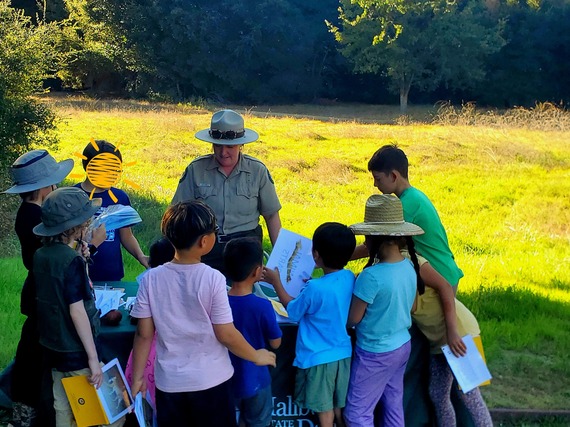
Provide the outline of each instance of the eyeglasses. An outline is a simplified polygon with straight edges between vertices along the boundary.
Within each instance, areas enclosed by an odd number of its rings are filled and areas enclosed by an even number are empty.
[[[219,233],[220,229],[219,225],[217,224],[215,224],[215,226],[213,230],[213,233],[217,235]]]
[[[227,139],[232,140],[234,139],[243,137],[245,134],[245,130],[243,130],[238,132],[231,130],[226,131],[214,130],[209,130],[209,134],[212,138],[217,139]]]

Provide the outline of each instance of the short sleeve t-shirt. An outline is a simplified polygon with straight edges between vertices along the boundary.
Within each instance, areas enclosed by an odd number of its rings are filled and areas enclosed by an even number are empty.
[[[457,286],[459,281],[463,276],[462,270],[457,266],[452,252],[449,246],[447,235],[436,210],[429,198],[421,191],[413,187],[409,187],[399,196],[403,206],[404,220],[420,226],[425,232],[421,235],[413,236],[416,251],[428,260],[435,270],[439,273],[453,286]]]
[[[411,325],[411,311],[416,294],[417,286],[417,276],[411,261],[406,259],[395,263],[379,263],[364,269],[357,278],[354,288],[354,295],[369,304],[360,323],[356,325],[356,345],[364,350],[374,353],[383,353],[396,350],[411,339],[408,330]]]
[[[98,248],[97,253],[91,257],[92,262],[89,266],[89,275],[92,281],[119,281],[124,277],[124,273],[119,229],[113,229],[111,230],[106,230],[107,234],[106,239]],[[125,191],[112,187],[108,190],[93,194],[93,198],[102,198],[102,204],[94,216],[98,216],[104,212],[107,207],[117,204],[130,206],[130,200]],[[111,191],[118,200],[115,203],[108,192]],[[77,184],[76,187],[81,188],[81,184]]]
[[[233,320],[226,289],[226,280],[221,273],[202,263],[194,264],[178,264],[170,262],[150,270],[140,277],[140,284],[136,301],[131,314],[135,318],[152,318],[157,332],[155,371],[155,380],[157,388],[168,393],[197,391],[209,389],[230,379],[234,372],[227,349],[217,339],[214,333],[213,324],[231,324]]]
[[[299,322],[296,346],[296,355],[293,365],[305,369],[315,366],[344,359],[350,357],[352,353],[351,341],[348,335],[346,326],[351,300],[355,277],[351,271],[343,269],[325,275],[320,278],[310,280],[298,296],[288,304],[287,309],[290,320]]]
[[[229,301],[233,316],[235,326],[253,348],[258,349],[266,348],[268,341],[280,338],[283,334],[277,323],[275,313],[270,302],[254,295],[250,294],[242,296],[235,296],[229,295]],[[234,396],[239,399],[252,397],[271,384],[270,372],[267,366],[257,366],[252,362],[240,358],[230,353],[230,357],[235,371],[233,379]]]
[[[93,293],[87,280],[85,269],[85,263],[81,257],[76,257],[71,262],[65,274],[65,286],[63,295],[65,304],[70,305],[82,301],[93,299]],[[57,352],[45,348],[52,367],[59,371],[66,372],[83,369],[89,367],[87,354],[85,351],[65,352]],[[97,343],[97,337],[94,337],[95,343]]]

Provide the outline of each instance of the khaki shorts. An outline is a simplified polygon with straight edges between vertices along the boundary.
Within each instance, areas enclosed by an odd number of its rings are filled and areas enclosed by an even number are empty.
[[[315,412],[324,412],[332,410],[334,408],[341,408],[345,407],[350,371],[351,357],[341,360],[319,365],[306,369],[297,368],[295,384],[294,402],[300,407],[309,409]]]

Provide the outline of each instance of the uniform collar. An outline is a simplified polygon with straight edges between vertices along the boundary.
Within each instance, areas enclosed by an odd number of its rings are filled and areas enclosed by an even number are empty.
[[[236,174],[234,173],[246,172],[250,172],[245,168],[244,170],[244,154],[240,152],[238,161],[230,176]],[[221,167],[217,161],[216,162],[215,155],[211,153],[210,157],[209,162],[206,169],[208,170],[212,170],[216,169],[221,171],[220,169]]]

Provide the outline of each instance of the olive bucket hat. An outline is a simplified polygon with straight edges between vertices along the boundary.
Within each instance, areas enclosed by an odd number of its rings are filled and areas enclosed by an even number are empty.
[[[39,236],[55,236],[78,225],[82,224],[92,217],[97,211],[101,205],[102,201],[100,198],[89,200],[89,196],[82,190],[76,187],[66,187],[56,189],[47,196],[42,205],[41,210],[41,223],[33,228],[33,232]]]
[[[33,150],[18,157],[10,167],[10,174],[14,185],[3,193],[16,194],[25,193],[37,190],[60,182],[69,174],[73,167],[74,163],[72,159],[69,159],[58,162],[44,149]]]
[[[417,225],[404,221],[402,204],[399,198],[393,195],[383,194],[371,195],[366,202],[365,209],[364,222],[354,224],[348,227],[357,235],[374,235],[397,236],[410,236],[424,234],[424,231]]]
[[[257,140],[259,136],[257,132],[244,127],[244,120],[242,116],[233,110],[221,110],[214,113],[211,120],[210,128],[199,131],[194,135],[198,139],[208,142],[221,145],[239,145],[249,143]]]

